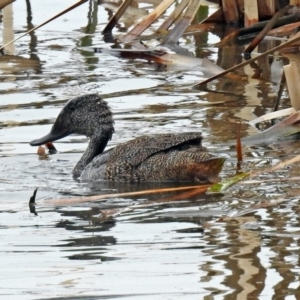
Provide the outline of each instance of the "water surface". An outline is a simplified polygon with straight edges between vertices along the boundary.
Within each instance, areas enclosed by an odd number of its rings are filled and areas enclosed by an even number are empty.
[[[143,134],[199,130],[203,132],[205,147],[228,158],[222,176],[232,176],[235,172],[235,150],[228,143],[235,139],[238,121],[242,121],[241,132],[244,137],[258,132],[246,122],[272,110],[278,87],[280,64],[288,59],[279,57],[265,59],[238,72],[247,78],[241,82],[223,78],[208,85],[208,90],[195,90],[190,87],[204,78],[198,70],[164,70],[156,65],[137,60],[121,59],[108,54],[94,55],[82,50],[82,46],[110,47],[114,45],[104,43],[101,31],[111,15],[110,6],[96,5],[92,0],[38,30],[33,34],[19,40],[6,49],[11,56],[0,57],[0,231],[0,297],[4,299],[253,299],[296,299],[300,298],[299,279],[299,181],[277,181],[285,178],[299,176],[298,164],[258,177],[259,184],[239,184],[223,194],[192,196],[188,193],[144,195],[133,197],[118,197],[70,205],[53,205],[54,199],[132,191],[173,186],[164,184],[89,184],[73,181],[71,171],[87,146],[87,139],[80,136],[71,136],[55,143],[60,153],[39,159],[34,148],[27,143],[48,132],[61,108],[70,98],[87,93],[99,92],[109,103],[115,116],[116,132],[108,148]],[[67,7],[74,1],[45,1],[31,0],[31,11],[23,0],[15,2],[11,11],[6,11],[2,24],[3,43],[17,36]],[[181,44],[198,57],[206,57],[225,69],[241,61],[242,44],[218,48],[213,45],[228,29],[220,29],[215,32],[189,35],[181,39]],[[249,147],[245,149],[243,169],[250,170],[274,164],[299,154],[299,142],[291,141],[277,145]],[[258,209],[240,217],[227,218],[256,203],[283,198],[289,200],[275,206]],[[36,211],[29,212],[28,200],[38,187]],[[116,35],[126,31],[133,16],[123,20],[115,31]],[[275,45],[264,42],[257,51],[262,51]],[[288,95],[284,92],[282,107],[289,107]],[[151,4],[142,4],[143,10],[151,8]],[[175,201],[179,194],[182,200]]]

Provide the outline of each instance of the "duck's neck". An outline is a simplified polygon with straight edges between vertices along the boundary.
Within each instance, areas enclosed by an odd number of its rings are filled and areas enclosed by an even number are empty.
[[[108,137],[91,137],[87,148],[85,152],[73,170],[73,177],[79,177],[84,169],[93,159],[95,157],[103,152],[110,138]]]

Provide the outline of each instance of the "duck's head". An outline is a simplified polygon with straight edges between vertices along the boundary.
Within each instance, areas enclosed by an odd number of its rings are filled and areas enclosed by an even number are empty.
[[[102,99],[98,94],[91,94],[77,97],[68,101],[58,116],[50,132],[43,137],[30,142],[30,146],[37,146],[60,139],[74,133],[86,136],[90,138],[94,137],[101,140],[105,139],[110,140],[114,131],[112,114],[108,106],[107,102]]]

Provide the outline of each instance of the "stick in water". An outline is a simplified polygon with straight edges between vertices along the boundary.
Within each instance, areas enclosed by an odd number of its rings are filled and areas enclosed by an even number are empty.
[[[193,189],[201,188],[205,188],[205,187],[209,188],[212,184],[207,184],[209,185],[205,185],[185,186],[183,187],[169,188],[153,189],[140,191],[123,193],[110,194],[100,195],[82,197],[72,198],[66,198],[51,200],[51,204],[56,204],[63,205],[72,204],[90,201],[97,201],[102,199],[113,198],[131,196],[136,196],[140,195],[151,194],[178,191]]]
[[[259,59],[275,52],[287,46],[291,45],[300,40],[300,33],[297,33],[293,38],[286,42],[263,53],[255,57],[243,62],[228,69],[203,81],[193,87],[197,87],[200,85],[202,85],[212,81],[229,73],[238,69],[255,61]]]
[[[63,11],[49,19],[37,26],[31,29],[25,33],[18,37],[12,40],[4,45],[0,47],[0,51],[1,50],[12,43],[20,39],[30,33],[41,27],[55,19],[63,15],[73,9],[88,1],[89,0],[81,0],[79,1]]]

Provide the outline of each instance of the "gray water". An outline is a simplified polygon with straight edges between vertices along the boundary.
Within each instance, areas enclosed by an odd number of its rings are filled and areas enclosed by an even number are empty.
[[[156,65],[139,60],[122,59],[106,54],[93,55],[80,48],[86,46],[112,47],[104,42],[101,32],[116,5],[98,5],[90,1],[6,48],[9,55],[0,58],[0,299],[248,299],[299,299],[299,243],[300,237],[298,180],[284,180],[299,176],[299,165],[293,165],[276,172],[266,173],[252,179],[260,182],[238,184],[222,194],[192,194],[184,192],[143,195],[132,197],[122,196],[70,204],[55,204],[54,200],[73,197],[128,192],[180,185],[100,183],[95,185],[77,182],[71,176],[71,171],[87,146],[86,138],[72,135],[54,144],[60,153],[41,158],[36,154],[37,148],[28,146],[30,141],[46,134],[66,101],[75,96],[97,92],[107,100],[113,111],[116,124],[116,132],[108,147],[112,147],[120,143],[144,134],[198,130],[203,132],[205,146],[228,159],[221,176],[229,177],[235,174],[235,150],[228,143],[236,138],[237,122],[242,121],[241,134],[247,136],[258,132],[246,122],[272,110],[277,91],[282,61],[288,63],[288,58],[277,57],[262,60],[237,72],[246,80],[221,79],[208,85],[208,90],[195,90],[190,87],[205,78],[198,70],[181,68],[163,70]],[[17,1],[6,12],[1,24],[3,44],[71,5],[74,1],[45,1],[31,0],[32,21],[28,23],[28,8],[25,1]],[[243,46],[235,44],[219,48],[213,45],[229,28],[216,28],[212,32],[183,36],[180,44],[201,58],[206,57],[224,68],[240,62]],[[243,171],[252,170],[275,164],[299,154],[299,141],[292,141],[274,145],[245,148]],[[237,214],[257,203],[285,198],[281,204],[257,209],[250,209],[248,214]],[[130,15],[113,32],[120,35],[131,25],[134,15]],[[38,187],[35,211],[29,209],[28,200]],[[279,42],[263,42],[257,51],[261,52]],[[286,109],[290,104],[285,91],[281,107]],[[152,8],[151,4],[142,4],[143,9]]]

